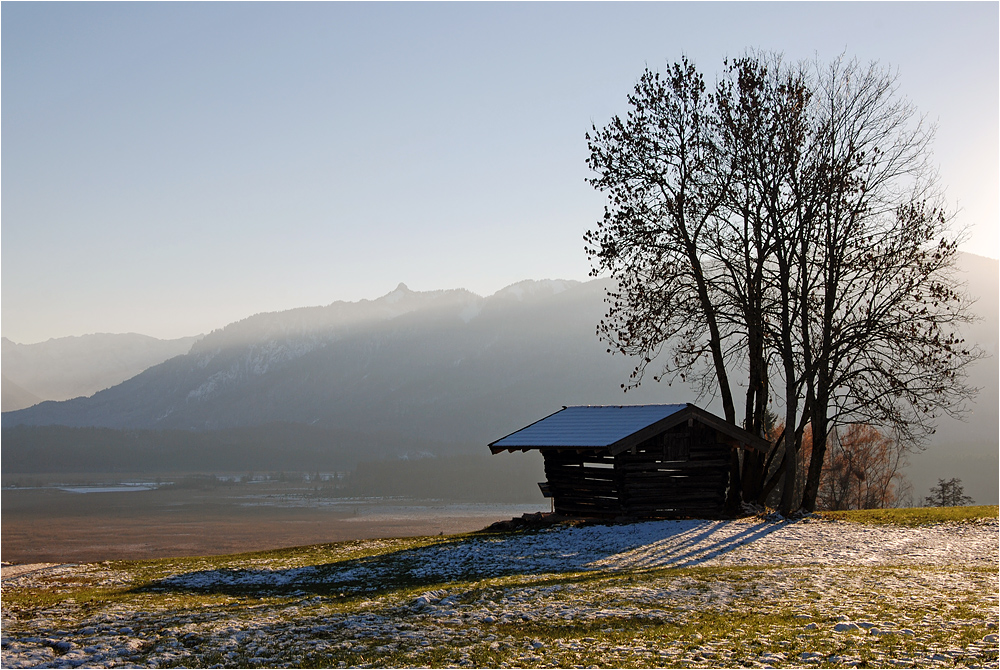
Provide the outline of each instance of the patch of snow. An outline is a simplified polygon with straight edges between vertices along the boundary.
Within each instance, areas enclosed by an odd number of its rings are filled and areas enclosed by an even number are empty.
[[[272,340],[249,345],[244,352],[225,369],[212,374],[206,381],[188,393],[187,401],[204,401],[214,396],[226,388],[240,383],[254,377],[260,377],[281,364],[294,360],[319,348],[325,344],[314,338],[299,338],[301,339]]]
[[[764,565],[768,564],[794,566],[825,565],[839,566],[916,564],[946,565],[958,562],[967,565],[988,565],[997,563],[997,522],[979,525],[947,524],[918,528],[837,523],[778,523],[749,519],[730,521],[655,521],[619,526],[562,527],[531,534],[471,537],[462,542],[438,544],[410,551],[405,565],[390,563],[328,567],[320,572],[315,568],[298,568],[286,571],[214,570],[177,575],[166,580],[166,586],[199,589],[217,586],[287,586],[301,581],[346,584],[391,578],[403,571],[413,579],[449,581],[460,577],[598,570],[628,570],[666,567]],[[876,625],[859,622],[860,627]]]
[[[131,667],[230,665],[287,666],[315,664],[315,654],[354,655],[335,663],[347,667],[402,652],[403,665],[434,665],[469,666],[474,652],[500,651],[504,666],[573,666],[575,653],[586,651],[608,667],[799,667],[810,665],[858,666],[863,659],[846,648],[871,649],[870,666],[928,667],[940,663],[970,667],[996,667],[997,521],[910,528],[746,519],[735,521],[658,521],[622,526],[559,527],[540,532],[469,536],[413,547],[391,540],[362,540],[339,547],[347,552],[304,566],[273,558],[242,557],[225,570],[206,560],[201,571],[177,574],[149,586],[157,595],[130,602],[109,601],[92,609],[68,597],[42,610],[4,609],[2,667],[54,666]],[[766,617],[793,611],[797,625],[766,628],[747,647],[744,629],[651,639],[640,633],[605,639],[556,634],[539,640],[531,628],[563,624],[612,633],[626,620],[642,625],[685,624],[696,611],[737,617],[748,608]],[[3,589],[131,588],[147,579],[118,564],[30,566],[16,574],[3,566]],[[227,585],[283,589],[282,598],[235,606],[186,606],[175,588],[224,590]],[[633,581],[612,574],[650,567],[693,565],[748,566],[751,571],[657,571]],[[608,579],[550,579],[558,571],[607,571]],[[417,580],[436,590],[393,592],[394,586]],[[882,635],[914,636],[903,650]],[[840,650],[836,655],[820,652],[831,643]],[[512,580],[492,580],[502,575],[525,575]],[[969,626],[984,631],[969,638]],[[345,593],[358,599],[344,606]]]

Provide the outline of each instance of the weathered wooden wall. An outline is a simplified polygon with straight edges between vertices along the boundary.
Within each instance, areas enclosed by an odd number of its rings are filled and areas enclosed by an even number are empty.
[[[622,516],[635,517],[719,516],[723,514],[729,474],[729,447],[716,441],[715,430],[698,423],[691,426],[681,425],[639,444],[635,449],[612,456],[608,451],[544,450],[545,472],[553,494],[557,513],[572,516],[614,517]]]
[[[546,478],[552,492],[556,513],[569,516],[615,517],[622,515],[618,482],[620,478],[615,468],[616,459],[605,450],[598,453],[580,453],[570,450],[560,451],[546,449],[543,453]]]

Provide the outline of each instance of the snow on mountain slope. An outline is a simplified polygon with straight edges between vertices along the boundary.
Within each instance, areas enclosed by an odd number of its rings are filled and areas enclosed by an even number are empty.
[[[450,312],[458,313],[467,308],[482,303],[482,298],[464,289],[417,292],[409,290],[402,282],[395,290],[377,299],[354,302],[338,301],[324,307],[305,307],[280,312],[260,313],[231,324],[206,336],[192,348],[192,353],[207,353],[230,347],[268,340],[317,337],[326,341],[348,330],[395,319],[408,314],[419,312],[438,317]]]

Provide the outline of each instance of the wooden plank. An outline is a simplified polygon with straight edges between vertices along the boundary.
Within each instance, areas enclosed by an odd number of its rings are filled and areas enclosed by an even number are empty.
[[[549,482],[571,487],[577,484],[591,483],[594,485],[608,484],[606,485],[617,486],[617,479],[606,477],[571,477],[561,473],[548,473],[546,478]]]
[[[695,481],[678,479],[670,480],[656,480],[634,481],[625,483],[619,490],[630,491],[646,491],[668,496],[680,491],[701,490],[707,490],[718,491],[725,490],[724,482],[720,480],[712,482]]]
[[[614,518],[622,516],[622,511],[616,508],[612,509],[591,507],[575,505],[569,505],[561,504],[557,502],[555,506],[557,513],[567,516],[588,516],[600,518]]]
[[[667,462],[661,461],[639,462],[626,462],[618,465],[617,469],[630,473],[639,472],[663,468],[663,469],[696,471],[711,470],[725,471],[729,464],[729,460],[721,460],[687,461],[675,461]]]
[[[587,488],[561,488],[553,485],[552,489],[554,497],[560,498],[565,498],[574,497],[579,498],[598,497],[612,499],[620,499],[620,490],[609,488],[605,489]]]
[[[672,504],[697,500],[706,500],[713,501],[723,499],[724,501],[725,496],[715,492],[695,491],[679,492],[675,495],[669,497],[641,492],[628,492],[620,499],[627,503],[635,503],[633,502]]]
[[[667,500],[673,500],[677,499],[681,496],[692,495],[721,495],[726,490],[722,487],[705,487],[693,486],[691,487],[674,487],[667,489],[663,487],[628,487],[620,494],[627,497],[644,496]]]

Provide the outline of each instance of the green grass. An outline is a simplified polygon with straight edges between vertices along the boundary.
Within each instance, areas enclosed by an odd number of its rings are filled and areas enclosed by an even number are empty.
[[[906,526],[919,526],[944,522],[971,521],[981,519],[998,519],[998,506],[963,506],[961,507],[932,507],[831,511],[818,512],[820,516],[830,519],[860,523],[877,524],[888,524]]]

